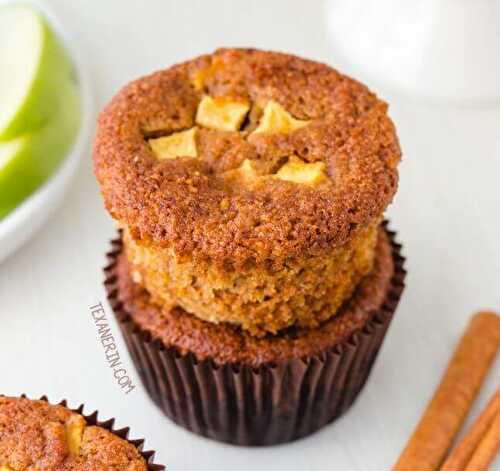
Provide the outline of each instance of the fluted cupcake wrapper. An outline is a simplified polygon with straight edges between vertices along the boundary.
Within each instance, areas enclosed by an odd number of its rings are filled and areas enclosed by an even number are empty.
[[[38,400],[42,400],[52,405],[60,405],[70,410],[83,416],[87,423],[87,425],[100,427],[110,432],[133,445],[140,453],[146,462],[148,471],[163,471],[166,469],[164,465],[156,464],[154,462],[155,451],[143,451],[145,440],[143,439],[129,439],[130,426],[118,429],[114,429],[115,418],[111,418],[103,421],[99,419],[99,413],[97,410],[90,414],[86,414],[84,411],[86,405],[82,404],[77,408],[70,408],[66,399],[63,400],[55,404],[49,401],[48,397],[44,395]],[[30,399],[25,393],[20,397]]]
[[[109,263],[105,270],[105,284],[110,304],[115,314],[133,360],[139,372],[142,381],[153,400],[170,419],[193,432],[216,440],[241,445],[269,445],[291,441],[309,435],[335,419],[349,408],[366,382],[403,291],[405,278],[404,259],[400,254],[401,246],[394,241],[395,233],[387,230],[391,243],[395,270],[385,300],[362,329],[336,345],[318,354],[255,367],[239,363],[217,365],[211,359],[198,361],[192,353],[184,354],[174,347],[167,347],[137,325],[118,298],[116,267],[117,259],[122,250],[121,239],[112,240],[112,250],[107,254]]]

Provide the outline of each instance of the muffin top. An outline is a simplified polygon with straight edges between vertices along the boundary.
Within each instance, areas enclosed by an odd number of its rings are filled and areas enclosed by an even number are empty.
[[[42,471],[66,470],[121,471],[139,471],[148,470],[145,461],[135,446],[105,429],[98,426],[87,426],[84,417],[61,405],[50,405],[46,401],[0,396],[0,471],[22,471],[28,469],[36,469]]]
[[[136,80],[120,91],[100,115],[94,151],[94,166],[108,210],[122,224],[128,227],[134,238],[153,245],[173,247],[177,253],[234,264],[323,253],[343,243],[381,215],[396,191],[400,151],[394,127],[387,113],[387,106],[365,87],[326,65],[285,54],[248,49],[223,49]]]

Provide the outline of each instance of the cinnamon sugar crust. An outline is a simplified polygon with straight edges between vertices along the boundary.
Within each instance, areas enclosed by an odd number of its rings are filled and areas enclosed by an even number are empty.
[[[306,328],[294,327],[281,331],[276,335],[268,335],[264,337],[255,337],[239,328],[226,323],[216,324],[204,321],[178,308],[170,310],[153,303],[148,292],[132,280],[129,263],[123,251],[119,257],[115,272],[118,288],[116,296],[123,304],[124,309],[129,312],[134,322],[168,347],[172,346],[184,353],[193,353],[198,360],[210,358],[217,364],[240,363],[257,367],[265,363],[271,363],[318,354],[344,340],[364,326],[381,307],[389,289],[394,272],[394,264],[389,240],[385,232],[380,228],[378,238],[374,267],[370,274],[363,279],[353,295],[343,306],[336,315],[315,328]]]
[[[10,471],[36,470],[41,471],[68,471],[72,470],[99,471],[145,471],[148,467],[136,447],[110,432],[98,426],[86,426],[84,418],[78,414],[61,405],[51,405],[42,400],[0,396],[0,469],[4,467]]]
[[[172,247],[177,255],[224,265],[228,260],[235,269],[249,263],[274,262],[292,257],[318,256],[346,243],[379,219],[396,191],[400,151],[393,123],[387,115],[387,106],[364,86],[326,65],[285,54],[248,49],[224,49],[155,73],[131,83],[118,93],[100,115],[94,150],[94,168],[108,209],[114,218],[129,229],[135,240],[158,247]],[[243,120],[238,116],[236,131],[218,130],[196,124],[198,105],[206,97],[231,97],[250,106]],[[195,127],[196,154],[158,160],[148,140]],[[326,177],[316,186],[287,181],[274,177],[289,156],[295,156],[305,163],[324,163]],[[286,132],[256,132],[262,122],[265,106],[272,100],[293,117],[294,123],[307,122]],[[241,166],[245,160],[251,161],[259,178],[257,185],[224,177]]]

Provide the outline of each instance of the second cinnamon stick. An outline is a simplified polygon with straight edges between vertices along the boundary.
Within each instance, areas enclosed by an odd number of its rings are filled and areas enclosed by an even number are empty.
[[[475,421],[460,442],[454,449],[446,460],[440,471],[462,471],[470,460],[480,443],[487,434],[494,421],[496,416],[500,414],[500,389],[496,393],[483,411]]]

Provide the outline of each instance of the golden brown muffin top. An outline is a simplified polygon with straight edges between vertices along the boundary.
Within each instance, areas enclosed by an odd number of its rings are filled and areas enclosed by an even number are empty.
[[[50,405],[46,401],[0,396],[0,471],[22,471],[28,469],[35,469],[41,471],[68,471],[72,470],[99,471],[139,471],[148,470],[145,461],[135,446],[105,429],[98,426],[87,426],[85,419],[80,415],[61,405]]]
[[[349,237],[381,215],[396,191],[400,151],[394,127],[387,114],[387,106],[364,86],[326,65],[285,54],[248,49],[223,49],[136,80],[120,91],[100,115],[94,151],[94,166],[108,210],[117,219],[129,227],[134,237],[159,246],[173,246],[177,252],[234,264],[322,253],[347,241]]]

